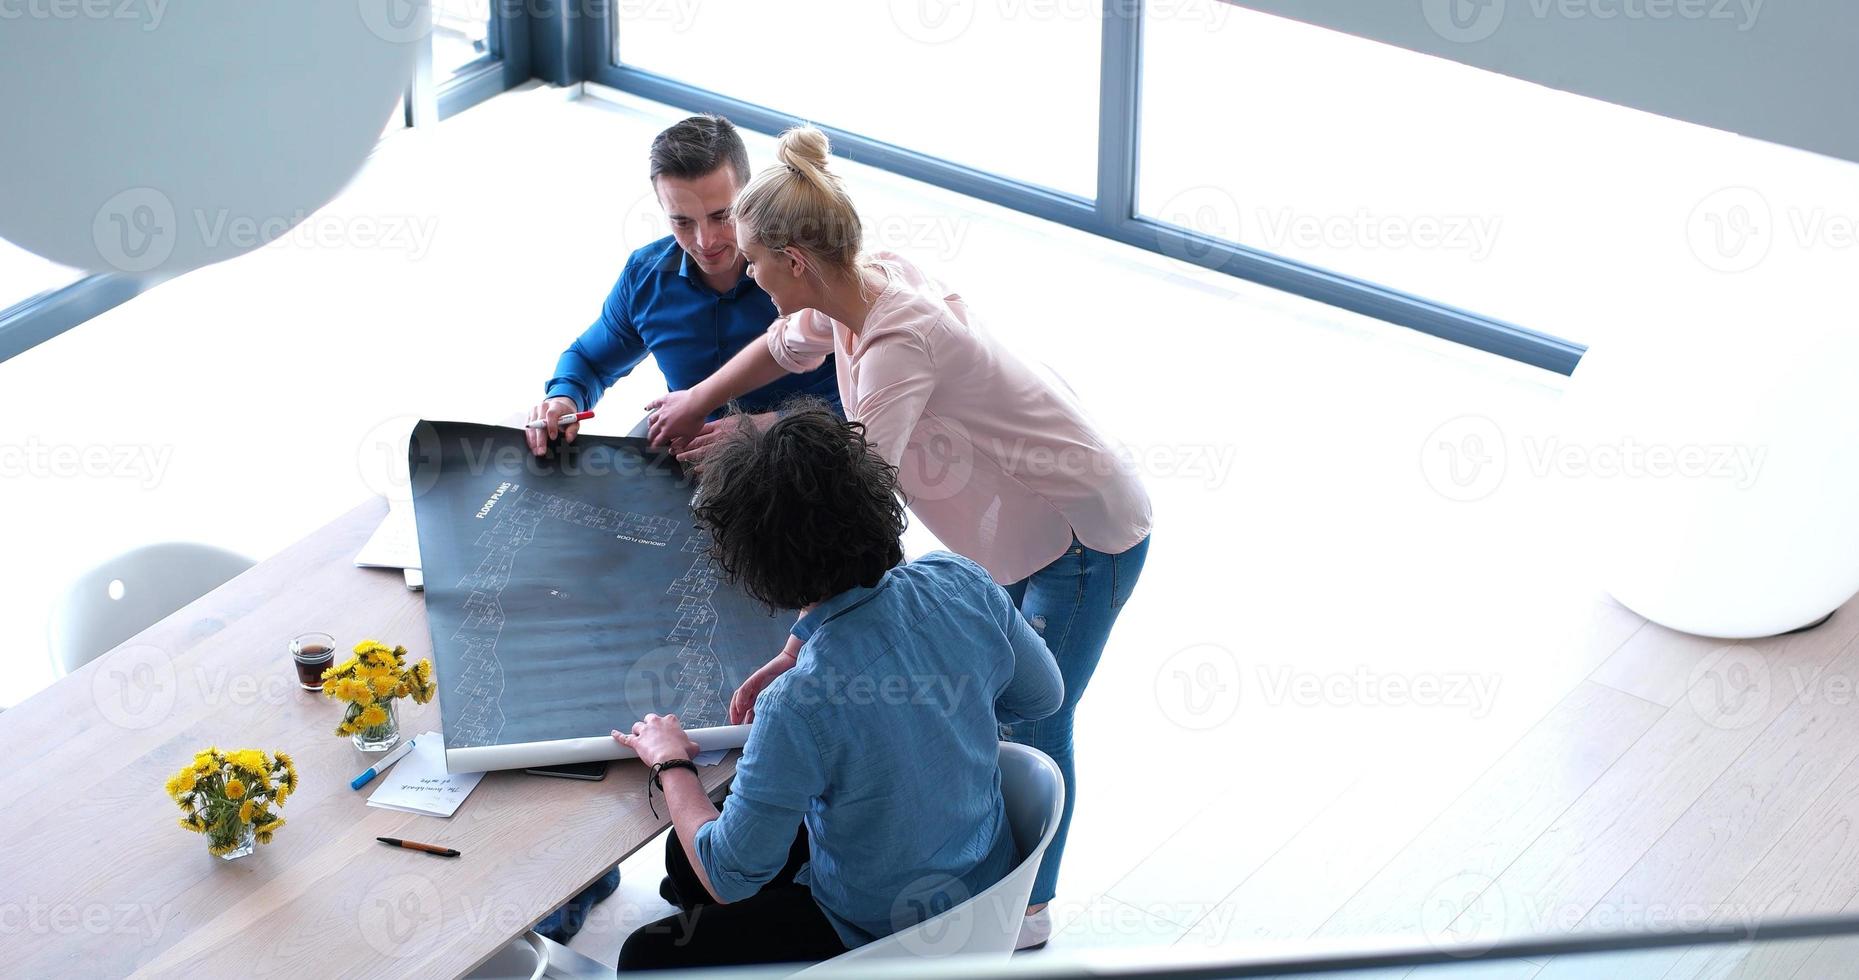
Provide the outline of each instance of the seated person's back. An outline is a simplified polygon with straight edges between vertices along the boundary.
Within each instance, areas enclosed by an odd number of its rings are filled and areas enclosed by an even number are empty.
[[[1062,682],[1050,652],[998,585],[973,561],[943,552],[901,564],[904,508],[896,493],[896,472],[865,443],[861,427],[820,407],[791,410],[764,433],[744,425],[707,458],[693,512],[713,537],[711,554],[729,580],[772,607],[803,609],[786,649],[744,685],[731,709],[753,721],[726,806],[718,815],[693,774],[680,769],[692,748],[672,716],[651,715],[618,738],[661,774],[676,833],[668,844],[668,896],[687,910],[709,905],[704,915],[665,919],[634,932],[622,952],[622,969],[821,959],[885,936],[957,905],[1001,880],[1021,858],[1005,818],[999,770],[999,726],[1046,717],[1063,701]]]
[[[765,850],[779,855],[803,815],[812,845],[810,866],[796,879],[807,885],[849,944],[877,939],[984,890],[1007,874],[1020,858],[1005,820],[998,766],[998,725],[1050,713],[1061,699],[1058,681],[1030,667],[1015,686],[1016,659],[1036,661],[1044,646],[986,571],[967,559],[941,551],[889,570],[875,588],[858,588],[821,603],[803,617],[794,630],[804,641],[796,666],[773,683],[757,702],[756,720],[732,790],[731,813],[739,806],[776,829]],[[733,820],[699,837],[699,854],[727,865]],[[745,878],[733,885],[752,891],[760,882]],[[1039,647],[1016,656],[1016,645]]]

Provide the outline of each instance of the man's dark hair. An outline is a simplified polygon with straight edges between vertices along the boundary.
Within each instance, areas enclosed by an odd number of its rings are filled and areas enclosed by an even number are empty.
[[[727,164],[734,170],[739,182],[746,185],[750,177],[750,167],[746,148],[734,125],[721,116],[705,114],[687,118],[662,131],[653,140],[650,153],[650,178],[654,185],[659,177],[666,176],[687,180],[702,177]]]
[[[900,538],[906,523],[895,470],[868,445],[862,424],[844,421],[817,400],[798,400],[764,433],[746,422],[707,455],[693,510],[698,523],[712,535],[711,554],[727,578],[773,609],[798,609],[858,586],[875,586],[886,571],[903,560]]]

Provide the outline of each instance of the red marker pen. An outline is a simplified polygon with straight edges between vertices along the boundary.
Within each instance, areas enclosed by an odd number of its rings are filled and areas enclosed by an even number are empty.
[[[584,411],[568,415],[560,416],[556,421],[557,425],[564,426],[568,424],[593,418],[595,414],[593,411]],[[527,423],[526,428],[531,429],[543,429],[548,427],[549,423],[548,419],[538,419]]]

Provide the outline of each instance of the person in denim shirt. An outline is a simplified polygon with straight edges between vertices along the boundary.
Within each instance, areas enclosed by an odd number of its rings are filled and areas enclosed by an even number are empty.
[[[999,726],[1044,718],[1063,703],[1063,685],[1053,656],[998,584],[974,561],[942,551],[902,564],[903,505],[897,494],[895,469],[871,451],[860,426],[819,407],[794,410],[764,432],[740,426],[708,456],[694,514],[713,536],[713,554],[725,575],[770,607],[803,609],[793,631],[799,650],[753,703],[753,724],[725,807],[718,813],[692,769],[666,768],[696,751],[674,716],[651,715],[614,736],[657,770],[675,829],[668,844],[666,894],[682,912],[635,931],[621,951],[620,970],[820,960],[890,934],[995,884],[1021,860],[1006,821],[999,773]]]

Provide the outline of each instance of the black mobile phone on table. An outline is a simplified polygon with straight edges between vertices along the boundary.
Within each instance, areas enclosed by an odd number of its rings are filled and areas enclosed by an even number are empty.
[[[603,780],[607,773],[608,762],[603,760],[594,762],[562,764],[530,768],[526,768],[525,772],[536,775],[593,781]]]

